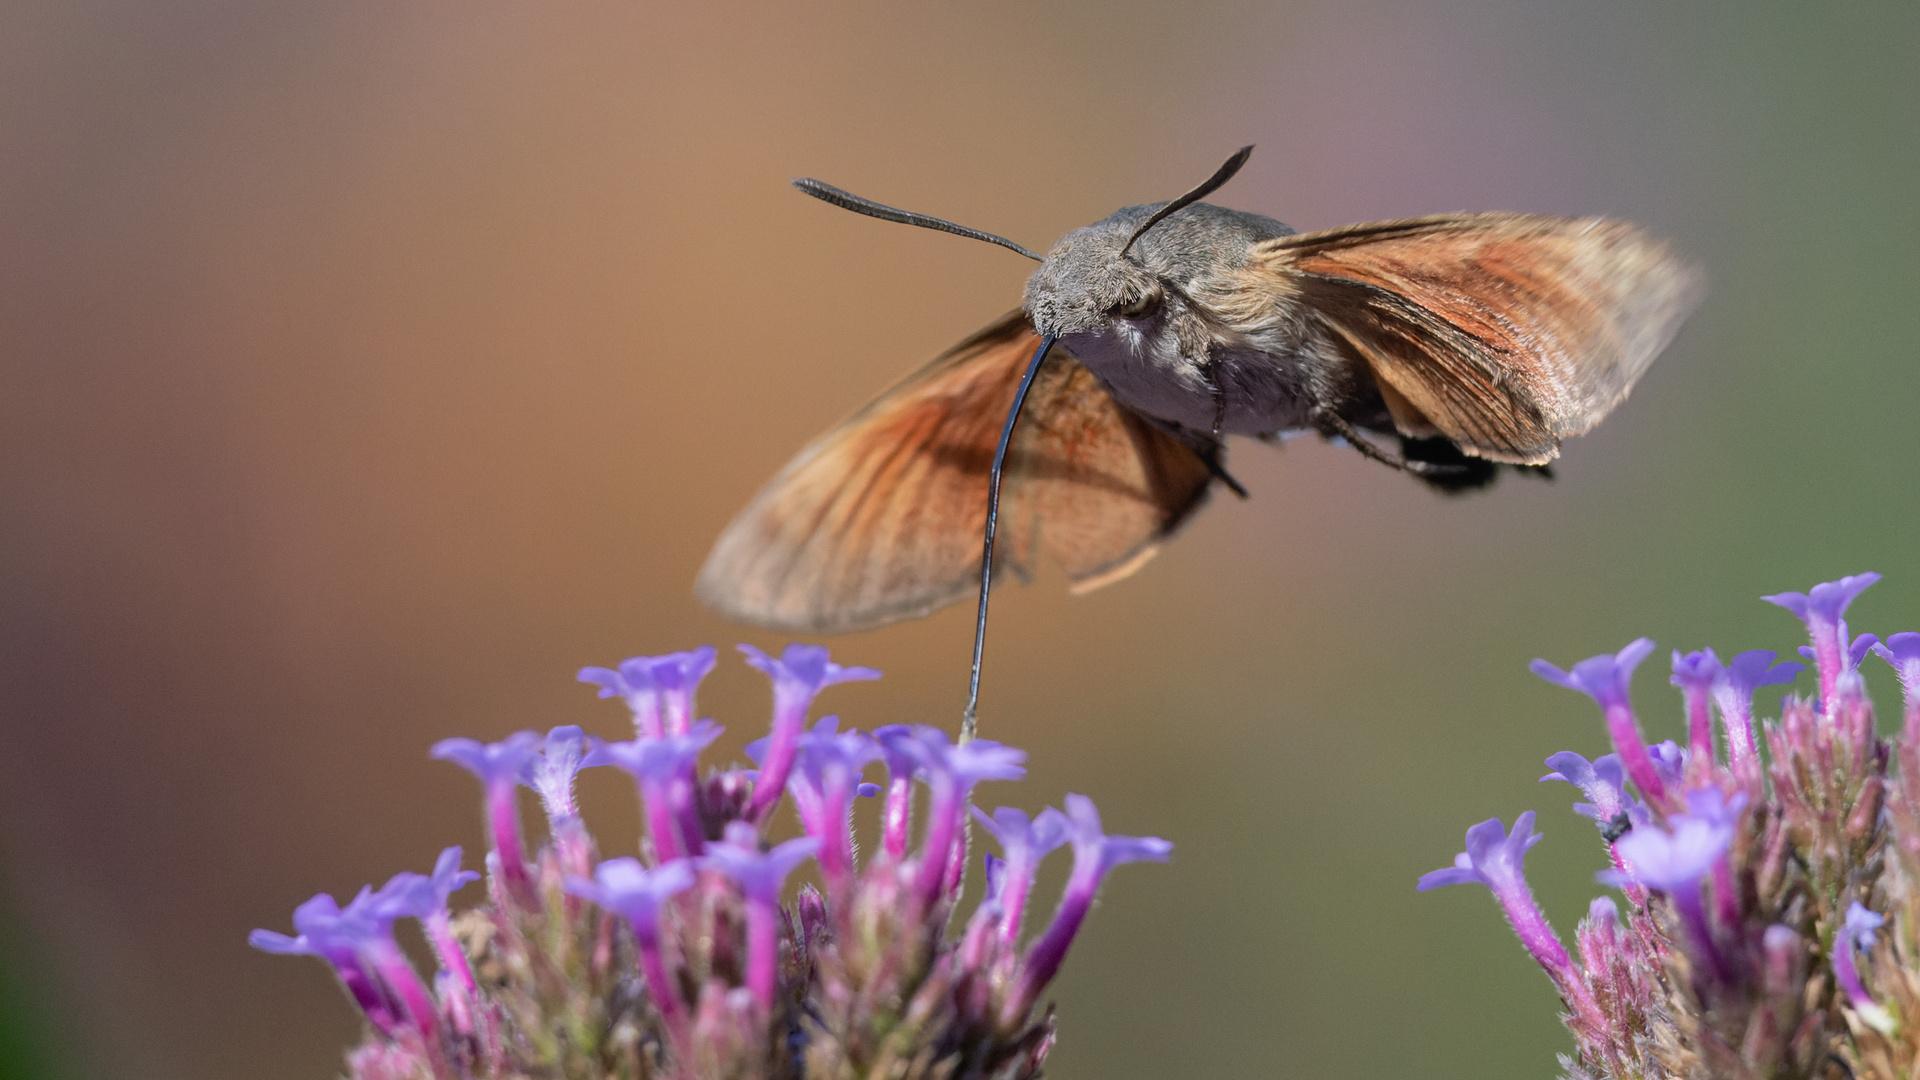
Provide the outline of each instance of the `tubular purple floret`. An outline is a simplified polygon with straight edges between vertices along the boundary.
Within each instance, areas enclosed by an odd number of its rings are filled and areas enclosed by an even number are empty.
[[[1715,760],[1713,737],[1712,696],[1713,686],[1725,671],[1713,649],[1706,649],[1684,654],[1677,649],[1673,651],[1671,682],[1682,690],[1688,719],[1689,749],[1694,770],[1701,775],[1709,774]]]
[[[1835,935],[1832,965],[1837,979],[1856,1009],[1878,1009],[1877,1004],[1861,983],[1854,955],[1856,950],[1865,951],[1872,949],[1877,930],[1885,923],[1885,919],[1855,899],[1846,910],[1842,927]]]
[[[1025,752],[990,740],[977,739],[959,746],[950,745],[944,730],[920,725],[906,731],[891,731],[882,744],[892,751],[913,758],[930,788],[927,825],[913,885],[923,911],[932,909],[947,887],[967,800],[973,786],[985,780],[1010,780],[1023,778]]]
[[[1004,935],[996,933],[996,928],[1004,924],[1005,913],[996,899],[990,895],[983,898],[970,917],[960,945],[954,956],[954,965],[957,972],[978,972],[984,967],[990,946],[997,937],[1004,941]]]
[[[818,850],[819,841],[811,837],[789,840],[761,854],[757,829],[746,821],[728,824],[724,841],[710,846],[700,864],[732,878],[740,887],[745,900],[748,936],[747,984],[755,1003],[764,1010],[772,1007],[778,972],[779,893],[789,873]]]
[[[397,918],[408,917],[424,920],[435,911],[444,911],[447,895],[473,878],[463,880],[456,861],[448,868],[444,850],[435,870],[446,874],[436,879],[409,872],[398,873],[377,891],[362,890],[348,909],[360,908],[366,931],[361,948],[364,960],[403,1003],[416,1029],[428,1045],[429,1056],[439,1063],[436,1033],[440,1017],[434,999],[393,936],[392,927]]]
[[[1816,585],[1807,594],[1785,593],[1760,597],[1765,601],[1789,610],[1806,624],[1812,643],[1812,651],[1819,680],[1821,700],[1830,709],[1836,699],[1839,680],[1846,667],[1848,638],[1844,614],[1851,602],[1864,590],[1881,579],[1878,573],[1868,572]]]
[[[1737,835],[1740,821],[1750,797],[1742,790],[1729,797],[1717,787],[1708,786],[1686,792],[1687,814],[1726,830],[1729,836]],[[1736,929],[1742,922],[1739,895],[1735,882],[1729,848],[1713,862],[1712,873],[1716,911],[1721,925]]]
[[[431,876],[407,872],[394,875],[373,897],[383,913],[391,917],[412,917],[421,922],[442,969],[449,974],[455,986],[464,994],[471,995],[477,985],[468,960],[452,933],[448,904],[451,894],[480,878],[480,873],[460,869],[463,852],[461,846],[451,846],[441,851]]]
[[[1090,798],[1070,793],[1064,799],[1074,852],[1074,866],[1052,922],[1026,952],[1016,992],[1007,998],[1001,1021],[1009,1027],[1027,1014],[1057,972],[1107,872],[1115,866],[1134,861],[1168,861],[1173,845],[1160,838],[1105,835],[1097,810]]]
[[[582,769],[609,763],[600,740],[587,737],[579,726],[563,725],[551,728],[536,754],[529,758],[521,769],[519,780],[538,794],[551,823],[578,817],[579,813],[574,794],[574,779]]]
[[[1035,872],[1045,856],[1071,839],[1073,827],[1068,817],[1049,806],[1032,819],[1016,808],[1000,807],[990,817],[975,806],[971,812],[986,831],[995,837],[1006,856],[1004,863],[989,857],[988,897],[997,901],[1001,911],[1000,936],[1009,947],[1017,944],[1027,900]]]
[[[703,646],[694,650],[669,654],[652,658],[652,675],[660,695],[665,733],[670,736],[687,734],[696,718],[696,696],[699,685],[716,665],[717,652],[712,646]]]
[[[818,859],[831,895],[841,898],[853,882],[853,844],[850,815],[864,766],[882,753],[874,738],[858,731],[837,732],[837,717],[828,717],[800,739],[796,771],[790,774],[789,786],[802,810],[802,824],[806,832],[820,841]]]
[[[1542,679],[1588,695],[1602,708],[1612,742],[1629,777],[1649,802],[1664,807],[1667,799],[1666,789],[1650,758],[1630,702],[1629,685],[1634,668],[1654,649],[1654,641],[1641,637],[1614,654],[1602,654],[1577,663],[1571,671],[1565,671],[1544,660],[1535,659],[1529,669]]]
[[[1685,813],[1670,816],[1667,829],[1651,826],[1635,829],[1616,844],[1626,868],[1599,872],[1595,879],[1611,885],[1637,884],[1666,894],[1673,903],[1695,953],[1712,977],[1722,985],[1731,985],[1738,981],[1738,972],[1718,945],[1705,909],[1700,880],[1714,871],[1715,865],[1725,858],[1734,833],[1733,823],[1710,814],[1703,816]]]
[[[1883,642],[1872,645],[1872,652],[1892,667],[1901,683],[1906,714],[1911,717],[1920,712],[1920,632],[1903,632],[1890,635]]]
[[[1418,880],[1417,892],[1448,885],[1474,883],[1487,886],[1524,947],[1569,1000],[1590,1007],[1585,988],[1564,947],[1536,903],[1524,875],[1523,862],[1527,851],[1542,838],[1533,832],[1535,813],[1529,810],[1518,816],[1510,834],[1497,817],[1470,827],[1466,834],[1466,849],[1455,857],[1454,866],[1427,873]]]
[[[622,917],[632,927],[650,997],[676,1037],[684,1043],[687,1017],[675,983],[667,971],[660,946],[660,910],[670,898],[691,886],[695,879],[693,864],[685,859],[665,862],[649,871],[631,856],[602,861],[595,869],[593,880],[573,876],[563,884],[568,893],[588,900]]]
[[[576,676],[578,681],[600,686],[599,697],[621,697],[630,709],[637,738],[656,738],[665,735],[659,690],[652,682],[650,666],[640,662],[650,658],[634,658],[623,662],[618,669],[589,666],[581,668]]]
[[[623,697],[633,714],[637,737],[681,736],[689,731],[695,711],[695,694],[700,683],[715,665],[716,652],[710,645],[693,650],[654,656],[638,656],[622,661],[618,668],[585,667],[579,670],[578,680],[601,686],[599,697]]]
[[[255,931],[250,940],[256,948],[279,953],[310,953],[328,959],[375,1026],[391,1038],[410,1026],[427,1046],[437,1068],[440,1063],[437,1051],[438,1012],[432,997],[393,938],[391,929],[396,918],[413,914],[422,893],[417,882],[428,880],[417,874],[399,874],[377,892],[366,886],[342,909],[328,894],[319,894],[295,911],[295,925],[301,935],[294,939],[268,931]]]
[[[650,838],[661,861],[700,854],[705,844],[697,819],[694,789],[698,757],[725,729],[708,719],[694,723],[687,734],[604,744],[605,760],[633,776],[641,792]]]
[[[1904,708],[1903,713],[1903,731],[1897,746],[1903,775],[1920,774],[1920,633],[1903,632],[1890,635],[1884,643],[1875,645],[1872,651],[1894,668],[1902,687]]]
[[[1683,787],[1691,756],[1689,752],[1681,747],[1673,740],[1665,740],[1647,746],[1648,756],[1662,782],[1666,787],[1670,796]]]
[[[880,678],[880,671],[861,667],[844,667],[830,661],[827,648],[796,643],[788,645],[779,660],[746,643],[738,646],[749,664],[765,672],[772,681],[774,700],[772,727],[765,764],[748,811],[748,818],[759,823],[770,814],[784,790],[797,751],[799,738],[812,700],[824,687],[844,682]]]
[[[251,947],[276,955],[310,955],[322,959],[333,968],[343,987],[378,1031],[391,1039],[402,1024],[397,1007],[363,963],[357,947],[358,930],[331,894],[319,893],[297,907],[292,917],[297,936],[289,936],[272,930],[256,929],[249,934]]]
[[[391,988],[402,1003],[414,1029],[427,1045],[430,1057],[437,1057],[439,1014],[431,993],[390,933],[369,943],[366,955],[369,966],[376,972],[382,983]]]
[[[906,857],[911,838],[912,782],[918,768],[916,757],[906,749],[896,747],[897,740],[909,734],[908,726],[895,724],[875,729],[873,734],[881,749],[882,758],[889,773],[883,819],[883,852],[897,864]]]
[[[526,866],[515,794],[523,766],[536,752],[542,738],[533,732],[522,730],[497,743],[484,744],[469,738],[452,738],[439,741],[431,749],[431,757],[457,764],[474,773],[484,785],[486,814],[504,888],[513,901],[530,909],[538,907],[538,895]]]
[[[1719,711],[1727,746],[1728,768],[1742,788],[1755,798],[1760,795],[1763,771],[1752,719],[1752,696],[1760,687],[1792,683],[1803,666],[1791,661],[1775,663],[1776,653],[1770,650],[1751,650],[1734,657],[1715,681],[1713,692]]]
[[[1582,755],[1571,751],[1563,751],[1550,756],[1544,763],[1553,771],[1540,778],[1541,782],[1556,780],[1571,783],[1591,801],[1587,803],[1576,803],[1573,808],[1577,813],[1590,818],[1603,830],[1624,826],[1619,824],[1622,815],[1627,813],[1632,803],[1624,788],[1625,776],[1617,754],[1602,755],[1590,762]]]

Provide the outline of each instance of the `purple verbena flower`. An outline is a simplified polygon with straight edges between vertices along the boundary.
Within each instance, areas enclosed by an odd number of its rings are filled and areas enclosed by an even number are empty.
[[[828,717],[801,738],[797,757],[798,767],[789,780],[805,831],[820,841],[818,856],[822,875],[832,895],[841,896],[851,883],[853,871],[853,843],[849,818],[864,766],[881,755],[881,749],[872,736],[857,731],[837,732],[837,718]]]
[[[646,811],[649,835],[662,861],[699,854],[705,843],[694,791],[698,755],[725,730],[707,719],[694,723],[686,734],[605,744],[604,754],[608,762],[636,777]]]
[[[607,910],[619,915],[633,925],[637,936],[643,940],[658,939],[660,907],[671,897],[691,886],[694,881],[694,867],[689,860],[673,860],[648,870],[634,857],[621,857],[602,861],[595,867],[593,879],[571,878],[564,884],[567,892],[589,900]]]
[[[1910,744],[1920,741],[1920,633],[1904,632],[1891,635],[1884,642],[1873,646],[1873,652],[1888,663],[1895,671],[1902,687],[1907,735],[1904,741]]]
[[[609,763],[602,740],[585,735],[579,726],[563,725],[550,730],[540,751],[523,766],[520,780],[538,794],[548,818],[550,829],[564,874],[586,874],[592,861],[592,842],[580,818],[574,791],[575,778],[580,770]]]
[[[884,744],[827,718],[803,734],[799,730],[820,687],[874,673],[830,665],[823,650],[797,646],[777,661],[755,654],[777,690],[774,734],[748,748],[767,768],[697,774],[699,754],[721,731],[713,722],[692,720],[692,687],[711,664],[711,650],[627,661],[619,670],[590,669],[583,675],[634,708],[639,739],[607,745],[571,725],[488,744],[460,738],[437,743],[434,755],[472,770],[486,788],[491,899],[453,919],[447,899],[474,878],[456,847],[443,850],[431,875],[405,872],[343,904],[318,895],[294,913],[294,935],[256,930],[253,944],[268,951],[325,958],[373,1026],[347,1061],[353,1080],[553,1075],[612,1067],[664,1077],[866,1075],[865,1047],[941,1071],[986,1069],[1008,1080],[1035,1077],[1053,1039],[1052,1012],[1033,1005],[1050,984],[1111,866],[1168,857],[1164,840],[1105,836],[1093,804],[1078,796],[1033,818],[1010,808],[981,818],[1007,857],[986,857],[987,896],[952,934],[967,846],[961,832],[975,784],[1023,776],[1023,751],[980,739],[957,747],[937,728],[889,727]],[[614,763],[635,777],[644,800],[649,856],[598,861],[573,791],[580,768]],[[1018,948],[1039,861],[1071,839],[1075,863],[1052,924]],[[862,863],[855,858],[852,799],[887,791],[887,843]],[[807,837],[768,847],[751,804],[792,791]],[[420,919],[441,966],[429,979],[413,969],[392,934],[399,918]],[[552,824],[538,853],[524,852],[515,802],[520,783],[538,794]],[[821,860],[821,889],[808,884],[783,908],[782,890],[794,868],[811,854]],[[911,823],[915,778],[928,785],[929,821],[923,833]],[[883,755],[891,772],[888,787],[863,783],[864,766]],[[487,958],[483,979],[464,950]]]
[[[1791,683],[1801,670],[1801,665],[1790,661],[1774,664],[1776,653],[1768,649],[1742,652],[1731,660],[1716,679],[1713,691],[1725,733],[1729,769],[1743,788],[1756,797],[1760,791],[1762,770],[1752,720],[1752,696],[1759,687]]]
[[[985,830],[995,837],[1005,854],[1004,862],[989,857],[987,894],[999,902],[1002,914],[1000,937],[1010,946],[1017,944],[1025,907],[1036,869],[1046,855],[1070,840],[1075,833],[1075,825],[1061,812],[1048,806],[1033,818],[1017,808],[1003,807],[996,809],[990,817],[976,807],[971,811]]]
[[[598,741],[587,737],[579,726],[561,725],[550,730],[538,752],[527,760],[521,769],[520,780],[538,795],[551,823],[579,817],[579,810],[574,795],[574,779],[583,768],[609,763]]]
[[[725,840],[712,846],[700,865],[706,868],[716,870],[735,881],[748,899],[772,904],[777,902],[787,876],[804,861],[813,856],[819,843],[812,837],[797,838],[776,845],[764,853],[760,851],[757,831],[746,822],[734,822],[727,827]]]
[[[1750,796],[1744,791],[1737,791],[1729,796],[1717,786],[1709,785],[1687,791],[1685,795],[1688,816],[1725,830],[1730,837],[1736,835]],[[1721,924],[1736,927],[1741,921],[1740,903],[1729,854],[1723,853],[1712,865],[1714,895]]]
[[[787,875],[819,849],[819,841],[812,837],[789,840],[763,853],[759,851],[758,831],[748,822],[729,823],[723,842],[709,846],[701,865],[726,875],[739,885],[746,902],[748,941],[748,989],[761,1009],[771,1009],[777,979],[779,907],[779,895]]]
[[[1640,788],[1642,796],[1659,805],[1666,802],[1666,786],[1656,771],[1637,723],[1630,700],[1630,680],[1634,669],[1655,648],[1652,639],[1639,638],[1615,654],[1602,654],[1577,663],[1571,671],[1565,671],[1544,660],[1537,659],[1529,666],[1534,674],[1548,681],[1588,695],[1602,708],[1610,736],[1628,777]]]
[[[909,726],[895,724],[875,729],[873,734],[881,748],[882,758],[889,773],[886,801],[883,818],[883,852],[896,863],[905,858],[910,840],[912,796],[912,781],[919,769],[918,756],[905,740],[911,733]]]
[[[990,740],[979,739],[957,746],[950,745],[944,731],[927,725],[906,729],[883,729],[882,746],[915,762],[929,784],[930,796],[923,848],[914,883],[923,910],[929,909],[958,879],[962,867],[956,865],[965,852],[955,850],[967,798],[973,786],[985,780],[1009,780],[1023,778],[1025,752]]]
[[[983,900],[997,903],[1004,890],[1007,861],[988,853],[983,856],[983,875],[984,881]]]
[[[1091,800],[1075,793],[1065,796],[1066,817],[1074,850],[1074,866],[1052,922],[1027,951],[1018,991],[1008,999],[1004,1020],[1024,1016],[1056,973],[1107,872],[1115,866],[1134,861],[1168,861],[1173,845],[1160,838],[1105,835],[1098,812]]]
[[[424,920],[436,913],[444,913],[451,894],[479,879],[480,873],[461,869],[463,849],[456,844],[441,851],[431,876],[406,871],[395,875],[375,895],[379,903],[395,917],[409,917]]]
[[[1884,1035],[1893,1035],[1898,1028],[1898,1022],[1889,1010],[1874,1000],[1861,983],[1855,952],[1866,953],[1872,950],[1876,933],[1886,919],[1854,899],[1846,911],[1842,926],[1835,935],[1832,964],[1836,977],[1859,1018]]]
[[[1710,872],[1713,862],[1726,853],[1732,837],[1732,828],[1725,824],[1678,813],[1670,818],[1671,829],[1636,829],[1616,843],[1630,866],[1624,871],[1602,871],[1600,881],[1611,884],[1621,884],[1629,880],[1655,890],[1671,893],[1698,884],[1699,879]]]
[[[364,887],[344,909],[328,894],[318,894],[296,910],[294,920],[298,938],[258,929],[249,938],[254,947],[271,953],[317,955],[331,963],[349,992],[364,1009],[372,1022],[391,1037],[407,1027],[416,1032],[431,1051],[436,1046],[439,1015],[431,996],[392,935],[393,921],[409,913],[415,897],[417,874],[401,874],[378,892]]]
[[[1682,690],[1688,719],[1689,751],[1697,769],[1709,770],[1714,760],[1712,712],[1712,690],[1725,671],[1711,647],[1699,651],[1683,654],[1678,650],[1673,650],[1671,682]]]
[[[692,651],[628,658],[616,670],[598,667],[583,667],[578,674],[579,681],[601,685],[600,697],[623,697],[634,714],[637,735],[645,738],[687,734],[695,712],[695,693],[700,682],[715,665],[716,652],[711,646],[704,646]]]
[[[1669,895],[1696,950],[1716,978],[1723,983],[1732,983],[1736,974],[1715,941],[1703,902],[1700,883],[1726,856],[1736,829],[1724,803],[1693,802],[1703,813],[1674,814],[1669,818],[1667,830],[1656,827],[1637,828],[1615,844],[1626,868],[1601,871],[1596,878],[1604,883],[1617,885],[1636,884]]]
[[[1860,980],[1854,954],[1856,950],[1864,952],[1872,949],[1877,932],[1886,919],[1854,899],[1846,911],[1842,927],[1836,932],[1833,951],[1833,965],[1837,979],[1856,1008],[1875,1005],[1873,998],[1865,990]]]
[[[1533,832],[1534,811],[1520,813],[1510,834],[1496,817],[1467,829],[1465,850],[1455,857],[1454,866],[1426,873],[1417,881],[1417,892],[1448,885],[1473,883],[1487,886],[1528,952],[1561,988],[1581,986],[1569,956],[1539,908],[1525,878],[1523,864],[1526,853],[1541,837]]]
[[[570,876],[563,885],[568,893],[590,901],[628,921],[633,930],[649,994],[669,1026],[683,1040],[685,1035],[686,1013],[675,982],[669,974],[661,948],[660,922],[662,906],[673,896],[690,887],[695,880],[694,865],[686,860],[667,861],[649,871],[631,856],[605,860],[595,867],[593,880]]]
[[[1546,758],[1545,765],[1554,770],[1541,778],[1541,782],[1556,780],[1568,782],[1577,788],[1589,799],[1590,803],[1576,803],[1573,808],[1578,813],[1594,820],[1604,833],[1611,830],[1616,834],[1626,828],[1626,817],[1631,801],[1624,788],[1625,779],[1618,754],[1605,754],[1589,762],[1583,755],[1570,751],[1563,751]]]
[[[751,665],[767,673],[773,683],[774,715],[767,757],[747,815],[758,822],[769,814],[783,792],[793,762],[802,728],[813,698],[825,687],[839,683],[880,678],[880,671],[862,667],[845,667],[831,662],[826,647],[790,643],[778,660],[748,644],[737,646]]]
[[[450,738],[439,741],[431,748],[431,757],[455,763],[477,775],[485,790],[485,805],[493,842],[493,855],[498,860],[501,883],[514,901],[530,909],[538,906],[538,898],[526,866],[515,794],[525,765],[538,751],[542,739],[532,731],[521,731],[499,742],[484,744],[470,738]]]
[[[1647,748],[1648,756],[1661,780],[1670,790],[1682,786],[1691,755],[1673,740],[1664,740]]]
[[[1848,634],[1844,614],[1848,606],[1860,593],[1880,579],[1879,573],[1868,572],[1813,586],[1809,594],[1784,593],[1761,597],[1765,601],[1786,608],[1804,622],[1812,639],[1812,652],[1819,678],[1821,697],[1829,709],[1833,708],[1840,678],[1847,668]]]
[[[482,877],[479,873],[461,869],[463,849],[456,845],[443,849],[425,888],[431,890],[432,903],[422,921],[429,940],[440,960],[441,965],[461,992],[463,1005],[470,1006],[476,989],[476,981],[465,951],[453,933],[448,905],[451,894]]]
[[[431,876],[408,872],[397,873],[380,889],[368,898],[370,910],[376,909],[387,919],[410,917],[420,921],[443,970],[459,993],[455,1020],[464,1028],[470,1024],[469,1009],[476,984],[467,956],[454,935],[447,904],[451,894],[481,877],[479,873],[461,869],[462,847],[452,846],[441,851]]]
[[[361,962],[358,947],[364,928],[357,920],[348,918],[332,895],[321,892],[295,908],[293,919],[296,936],[259,928],[249,934],[250,946],[275,955],[312,955],[332,965],[344,988],[380,1032],[392,1036],[402,1024],[398,1007]]]

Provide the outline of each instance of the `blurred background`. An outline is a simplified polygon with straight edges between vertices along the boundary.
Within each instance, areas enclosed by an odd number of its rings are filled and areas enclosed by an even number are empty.
[[[1794,648],[1798,624],[1755,597],[1871,568],[1889,575],[1853,609],[1858,630],[1920,628],[1916,303],[1920,281],[1920,9],[1912,5],[1457,2],[770,4],[12,0],[0,15],[0,1016],[7,1075],[175,1078],[331,1077],[359,1024],[321,965],[249,951],[249,928],[285,928],[298,901],[427,866],[444,843],[482,846],[475,785],[425,752],[434,739],[571,723],[619,736],[625,713],[572,681],[577,667],[703,643],[784,642],[703,612],[689,588],[711,538],[790,454],[885,385],[1015,304],[1030,264],[994,247],[858,218],[795,194],[799,174],[1040,245],[1121,205],[1171,198],[1251,141],[1253,164],[1214,200],[1310,228],[1439,211],[1497,209],[1620,216],[1646,224],[1708,269],[1709,300],[1605,427],[1569,444],[1554,483],[1509,478],[1489,494],[1453,500],[1316,440],[1232,448],[1252,500],[1219,499],[1144,573],[1088,598],[1069,599],[1057,574],[1000,593],[986,674],[982,731],[1030,750],[1031,778],[984,796],[1034,809],[1072,790],[1096,796],[1112,829],[1173,839],[1173,864],[1118,871],[1057,987],[1062,1036],[1048,1072],[1065,1080],[1138,1076],[1550,1076],[1567,1046],[1549,989],[1478,889],[1415,894],[1417,875],[1450,862],[1471,822],[1541,810],[1532,880],[1564,936],[1587,905],[1602,851],[1566,787],[1535,785],[1549,752],[1606,748],[1596,709],[1526,673],[1535,655],[1564,664],[1650,634],[1663,646],[1637,680],[1645,724],[1659,738],[1682,731],[1664,648]],[[964,696],[970,613],[959,610],[831,644],[887,675],[823,699],[851,723],[954,722]],[[731,729],[722,757],[764,726],[766,683],[729,656],[701,699]],[[588,777],[588,816],[609,847],[632,842],[635,804],[620,777]]]

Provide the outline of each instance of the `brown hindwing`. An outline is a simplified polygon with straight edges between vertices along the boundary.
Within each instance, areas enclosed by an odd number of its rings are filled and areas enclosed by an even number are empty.
[[[719,538],[695,586],[699,597],[726,616],[774,628],[819,633],[848,632],[924,615],[977,589],[990,460],[1020,377],[1039,341],[1025,313],[1017,310],[929,364],[808,447],[761,491]],[[1095,376],[1056,345],[1030,392],[1004,472],[996,567],[1027,577],[1039,552],[1057,560],[1076,583],[1089,587],[1125,576],[1200,505],[1212,476],[1200,454],[1115,402]]]
[[[1367,363],[1407,435],[1443,433],[1469,454],[1517,464],[1541,464],[1557,456],[1561,438],[1587,431],[1618,404],[1696,304],[1700,291],[1698,274],[1633,225],[1607,220],[1487,212],[1360,225],[1269,240],[1255,246],[1248,274],[1296,295],[1333,346]]]

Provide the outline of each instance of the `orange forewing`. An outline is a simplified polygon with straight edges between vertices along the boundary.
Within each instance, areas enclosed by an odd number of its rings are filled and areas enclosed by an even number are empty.
[[[1015,389],[1038,341],[1026,314],[1016,311],[932,362],[807,448],[778,475],[721,535],[695,587],[703,601],[731,617],[775,628],[820,633],[853,631],[925,614],[977,589],[990,462]],[[1116,403],[1095,376],[1056,345],[1028,397],[1005,467],[995,566],[1025,577],[1041,552],[1059,562],[1077,585],[1089,588],[1126,576],[1203,501],[1212,474],[1197,451]]]
[[[1274,290],[1298,296],[1308,315],[1323,327],[1332,346],[1368,364],[1404,434],[1445,434],[1470,454],[1518,464],[1540,464],[1557,456],[1561,438],[1584,432],[1614,407],[1675,332],[1698,298],[1698,276],[1657,242],[1631,225],[1615,221],[1492,213],[1451,215],[1354,226],[1269,240],[1255,247],[1250,271]]]

